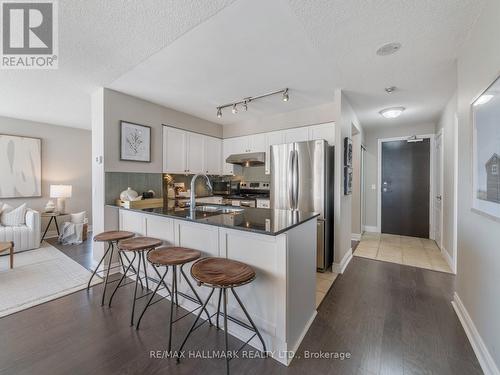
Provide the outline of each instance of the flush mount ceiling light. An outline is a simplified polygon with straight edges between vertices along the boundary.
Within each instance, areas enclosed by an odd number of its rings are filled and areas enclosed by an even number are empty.
[[[266,97],[278,94],[282,94],[282,100],[285,102],[289,101],[289,91],[288,87],[283,89],[264,94],[252,97],[247,97],[239,101],[229,103],[216,107],[217,111],[217,117],[220,118],[222,117],[222,109],[232,107],[232,113],[235,114],[238,112],[238,105],[246,112],[248,108],[248,103]]]
[[[489,94],[483,94],[474,102],[474,106],[477,106],[485,104],[489,102],[494,96],[495,95]]]
[[[386,56],[391,55],[399,51],[402,47],[401,43],[397,42],[394,42],[383,45],[375,53],[379,56]]]
[[[379,112],[382,116],[389,119],[393,119],[398,117],[402,114],[405,109],[404,107],[391,107],[393,108],[388,108],[384,109]]]

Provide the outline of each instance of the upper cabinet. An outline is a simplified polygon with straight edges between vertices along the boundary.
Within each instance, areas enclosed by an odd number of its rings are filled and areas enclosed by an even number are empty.
[[[323,139],[327,141],[329,145],[334,145],[335,135],[335,122],[322,124],[295,128],[283,130],[238,137],[228,138],[223,140],[223,156],[222,160],[223,170],[223,174],[233,175],[238,173],[240,167],[225,162],[226,158],[232,154],[237,154],[259,152],[266,152],[265,171],[266,175],[270,173],[270,147],[277,144],[290,143],[306,141]]]
[[[221,174],[221,152],[222,142],[220,139],[167,126],[163,126],[163,172],[181,174],[189,173],[193,174],[198,173],[217,174]]]
[[[285,141],[285,143],[292,143],[297,142],[308,141],[309,139],[309,131],[308,127],[300,127],[298,128],[288,129],[284,131]]]
[[[185,131],[178,129],[165,126],[163,128],[163,171],[166,173],[187,173],[187,143],[186,141],[187,135]]]
[[[335,141],[335,125],[332,121],[332,123],[328,123],[310,126],[309,127],[309,140],[314,140],[323,139],[327,141],[330,146],[334,145]]]
[[[204,160],[205,164],[204,165],[205,173],[215,175],[222,174],[222,167],[221,163],[222,159],[222,140],[217,138],[205,136],[204,155],[205,153]]]

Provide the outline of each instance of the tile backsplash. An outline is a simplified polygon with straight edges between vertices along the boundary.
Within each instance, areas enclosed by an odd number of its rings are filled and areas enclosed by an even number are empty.
[[[115,200],[119,198],[121,192],[129,187],[141,194],[146,191],[151,190],[155,191],[155,197],[163,197],[162,174],[160,173],[138,173],[116,172],[105,172],[105,185],[106,195],[105,193],[106,204],[114,204]]]

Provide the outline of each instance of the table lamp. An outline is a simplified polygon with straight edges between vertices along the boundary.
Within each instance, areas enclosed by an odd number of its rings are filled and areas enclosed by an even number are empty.
[[[65,213],[65,202],[66,198],[70,198],[72,195],[72,186],[70,185],[50,185],[50,197],[53,198],[57,198],[57,212],[61,213]]]

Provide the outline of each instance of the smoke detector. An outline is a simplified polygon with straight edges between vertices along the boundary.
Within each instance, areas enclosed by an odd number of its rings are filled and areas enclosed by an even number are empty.
[[[393,42],[384,45],[379,48],[376,52],[377,55],[382,56],[386,56],[391,55],[399,51],[402,47],[401,43],[397,42]]]

